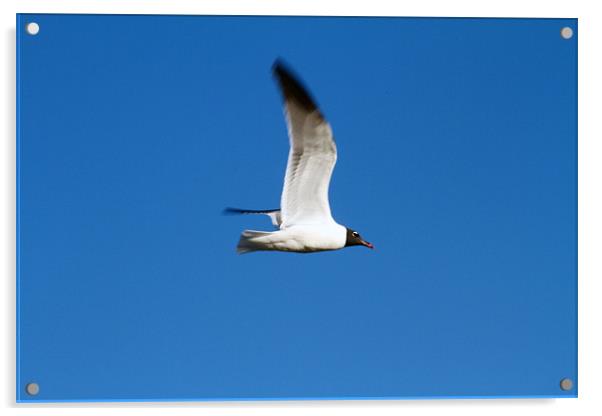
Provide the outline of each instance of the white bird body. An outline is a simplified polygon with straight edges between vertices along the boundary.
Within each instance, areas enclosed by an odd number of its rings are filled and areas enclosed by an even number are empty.
[[[346,242],[346,228],[333,221],[332,224],[312,225],[299,225],[272,232],[268,232],[249,230],[243,231],[236,251],[241,254],[257,250],[276,251],[298,252],[305,253],[340,249],[344,247]]]
[[[264,214],[269,216],[279,231],[270,232],[250,230],[243,230],[236,251],[241,254],[259,250],[299,252],[305,253],[340,249],[347,246],[360,245],[373,248],[371,244],[361,239],[358,233],[339,224],[332,218],[328,195],[330,180],[337,158],[337,151],[331,127],[305,89],[281,63],[277,62],[273,69],[284,98],[284,109],[290,143],[290,149],[281,200],[281,209],[256,211],[227,208],[226,213],[253,214]]]

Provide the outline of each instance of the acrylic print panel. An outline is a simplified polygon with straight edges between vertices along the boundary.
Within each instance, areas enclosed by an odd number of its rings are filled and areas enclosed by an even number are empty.
[[[576,97],[577,21],[573,19],[471,19],[67,15],[18,15],[18,401],[159,401],[266,399],[368,399],[456,397],[573,397],[577,396]],[[277,248],[298,251],[337,249],[310,253],[260,251],[239,255],[236,250],[242,230],[275,231],[266,215],[222,215],[224,208],[279,209],[282,230],[243,237],[240,249]],[[285,197],[281,197],[289,150],[283,96],[295,137]],[[334,140],[339,157],[328,189],[328,175],[334,161]],[[335,222],[360,232],[359,238]]]

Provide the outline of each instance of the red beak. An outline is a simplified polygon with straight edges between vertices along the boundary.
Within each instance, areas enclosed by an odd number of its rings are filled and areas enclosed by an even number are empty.
[[[362,245],[367,247],[371,249],[374,249],[374,246],[370,243],[366,241],[362,240],[361,239],[361,243]]]

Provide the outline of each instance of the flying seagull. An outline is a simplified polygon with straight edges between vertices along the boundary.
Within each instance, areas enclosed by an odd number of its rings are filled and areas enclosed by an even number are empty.
[[[374,245],[362,239],[358,232],[337,223],[332,217],[328,198],[329,182],[338,156],[331,127],[304,86],[282,62],[277,59],[272,69],[282,94],[290,144],[290,149],[281,199],[281,208],[270,210],[250,210],[235,208],[226,208],[224,214],[263,214],[269,216],[273,224],[278,230],[273,232],[246,230],[242,232],[237,248],[239,254],[262,250],[273,250],[306,253],[340,249],[345,247],[361,245],[372,249]]]

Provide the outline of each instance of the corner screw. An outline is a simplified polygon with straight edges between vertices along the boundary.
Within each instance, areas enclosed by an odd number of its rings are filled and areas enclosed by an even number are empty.
[[[40,388],[38,384],[34,382],[30,383],[28,383],[25,387],[26,393],[31,396],[36,396],[38,393],[39,395]]]
[[[572,38],[573,36],[573,32],[572,28],[568,27],[563,27],[561,30],[560,35],[561,33],[562,38],[567,39],[567,40]]]
[[[560,386],[561,390],[566,391],[568,391],[572,389],[573,387],[573,383],[571,379],[569,378],[565,378],[560,381]]]

